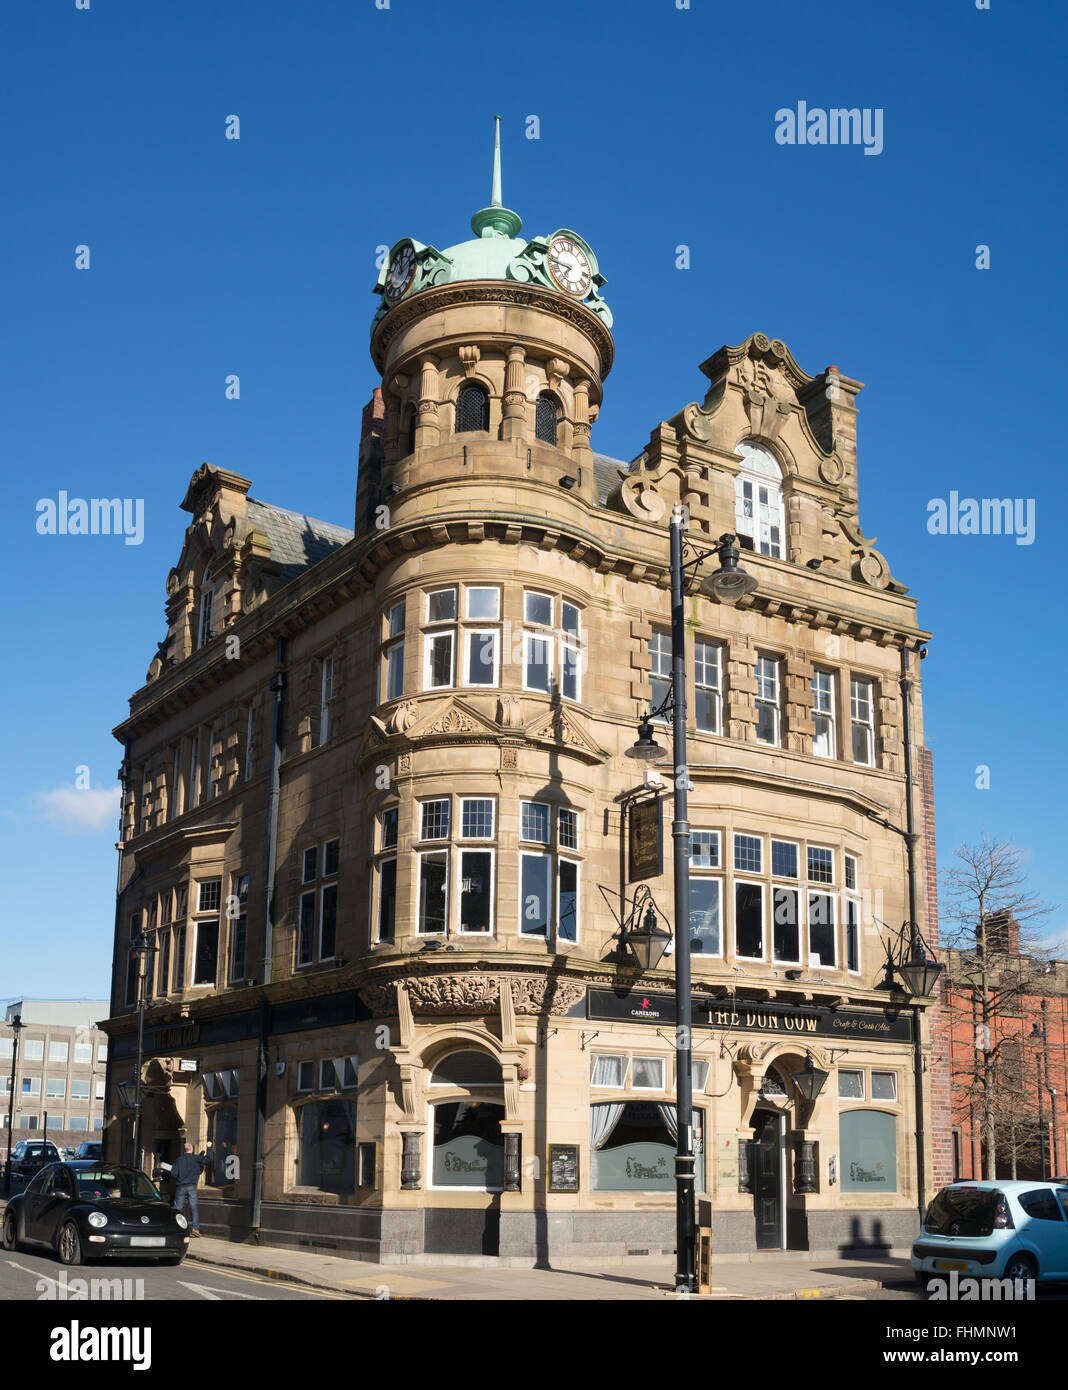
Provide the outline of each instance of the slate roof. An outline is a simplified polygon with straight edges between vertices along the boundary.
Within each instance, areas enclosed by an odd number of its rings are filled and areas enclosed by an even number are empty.
[[[271,559],[282,566],[279,582],[284,585],[289,583],[310,567],[322,560],[352,539],[354,532],[346,528],[311,518],[305,515],[258,501],[249,496],[247,500],[249,524],[266,535],[271,546]]]
[[[610,493],[619,484],[618,470],[630,471],[631,463],[594,452],[593,457],[594,475],[598,490],[600,504],[604,506]]]

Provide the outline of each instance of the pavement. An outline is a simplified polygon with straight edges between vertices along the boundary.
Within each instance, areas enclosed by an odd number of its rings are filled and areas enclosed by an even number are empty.
[[[673,1260],[662,1257],[631,1257],[624,1263],[607,1261],[601,1266],[534,1268],[503,1268],[488,1265],[376,1264],[304,1250],[237,1244],[203,1235],[191,1242],[185,1267],[195,1264],[218,1267],[376,1300],[565,1301],[654,1299],[673,1298]],[[745,1257],[713,1257],[711,1298],[721,1300],[775,1300],[861,1297],[874,1290],[914,1285],[909,1260],[901,1258],[842,1259],[835,1251],[822,1256],[817,1252],[791,1253],[769,1252]]]

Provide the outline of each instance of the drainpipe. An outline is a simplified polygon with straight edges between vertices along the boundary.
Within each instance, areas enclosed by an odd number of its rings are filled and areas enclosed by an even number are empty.
[[[1048,999],[1044,998],[1041,1000],[1042,1018],[1044,1064],[1046,1087],[1050,1094],[1052,1131],[1051,1140],[1051,1164],[1052,1174],[1056,1175],[1058,1171],[1058,1101],[1056,1088],[1051,1085],[1051,1073],[1049,1051],[1048,1012],[1049,1006]]]
[[[900,659],[901,668],[900,687],[902,697],[906,802],[906,829],[907,883],[910,939],[910,950],[918,934],[917,911],[916,858],[917,837],[915,830],[913,798],[914,783],[912,752],[911,705],[912,682],[909,651],[902,647]],[[917,1201],[921,1231],[926,1211],[926,1182],[922,1026],[923,1010],[917,1003],[913,1008],[914,1038],[914,1088],[917,1194]]]
[[[253,1159],[250,1224],[255,1232],[259,1229],[262,1199],[265,1139],[267,1071],[267,1047],[270,1013],[266,991],[272,982],[273,966],[274,916],[278,821],[280,794],[280,766],[283,736],[286,645],[284,638],[279,638],[277,645],[277,668],[268,686],[274,697],[273,728],[268,809],[267,858],[265,881],[264,951],[259,1041],[257,1052],[256,1106],[253,1145]]]

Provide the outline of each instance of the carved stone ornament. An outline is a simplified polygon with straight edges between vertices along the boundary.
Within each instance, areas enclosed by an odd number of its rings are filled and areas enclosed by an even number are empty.
[[[472,732],[478,731],[480,727],[469,715],[452,705],[422,732],[426,734],[448,734]]]
[[[415,723],[418,713],[416,704],[412,701],[405,701],[394,710],[387,722],[387,727],[391,733],[404,733]]]
[[[498,722],[502,727],[511,728],[519,728],[521,723],[521,706],[519,697],[513,694],[507,694],[499,696],[498,707]]]
[[[500,1004],[500,977],[484,973],[407,977],[405,982],[413,1014],[481,1015],[498,1011]],[[582,981],[538,975],[506,978],[511,990],[514,1009],[517,1014],[562,1014],[585,996],[586,984]],[[368,984],[359,989],[360,996],[376,1017],[394,1016],[397,1011],[397,987],[395,983],[378,985]]]
[[[621,475],[620,485],[610,496],[608,505],[624,511],[641,520],[657,522],[664,518],[675,501],[680,500],[685,475],[675,462],[667,462],[654,469],[648,468],[643,460],[634,471]]]
[[[840,517],[841,530],[850,543],[852,554],[852,573],[854,578],[877,590],[889,589],[893,592],[906,593],[908,589],[893,579],[889,565],[881,553],[874,549],[875,537],[868,539],[864,538],[860,527],[856,522]]]

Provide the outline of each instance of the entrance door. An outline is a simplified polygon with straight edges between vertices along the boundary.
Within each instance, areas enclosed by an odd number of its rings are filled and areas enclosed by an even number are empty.
[[[758,1110],[754,1114],[753,1169],[753,1187],[757,1249],[782,1249],[782,1188],[781,1116],[774,1111]]]

